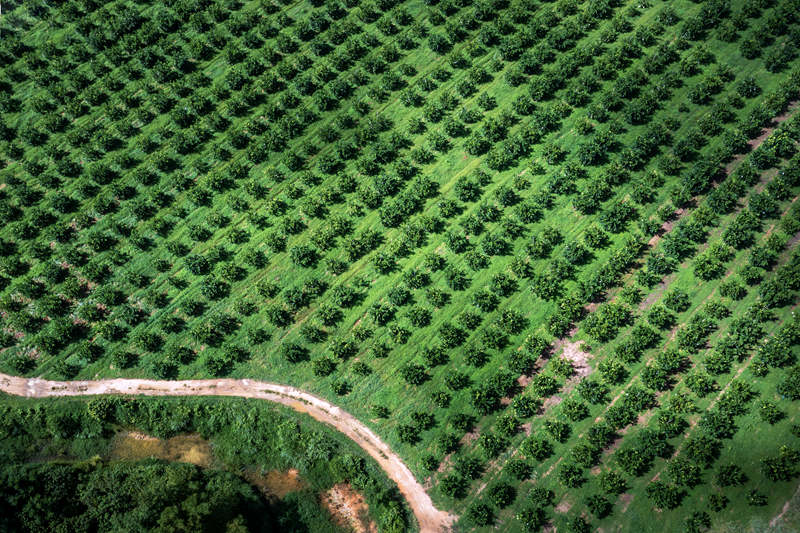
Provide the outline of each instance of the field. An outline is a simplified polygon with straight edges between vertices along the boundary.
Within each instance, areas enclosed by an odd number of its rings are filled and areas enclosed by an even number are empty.
[[[289,384],[325,398],[365,422],[400,455],[440,508],[458,515],[458,531],[537,531],[552,524],[560,531],[727,531],[799,528],[791,503],[799,476],[800,324],[794,313],[800,287],[800,114],[800,4],[796,1],[427,0],[149,2],[6,2],[0,22],[0,154],[5,162],[0,175],[0,371],[52,379],[239,377]]]

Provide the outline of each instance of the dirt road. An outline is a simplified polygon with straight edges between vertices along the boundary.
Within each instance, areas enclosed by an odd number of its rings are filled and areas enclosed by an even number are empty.
[[[322,399],[304,391],[288,386],[246,379],[222,379],[171,381],[136,379],[115,379],[92,381],[51,381],[34,378],[24,378],[0,374],[0,391],[13,395],[34,398],[112,394],[150,396],[227,396],[260,399],[278,403],[311,416],[317,420],[332,426],[350,438],[376,460],[386,473],[398,486],[400,491],[407,501],[418,522],[421,531],[425,533],[438,533],[450,531],[456,517],[436,508],[428,495],[401,459],[372,431],[352,415]]]

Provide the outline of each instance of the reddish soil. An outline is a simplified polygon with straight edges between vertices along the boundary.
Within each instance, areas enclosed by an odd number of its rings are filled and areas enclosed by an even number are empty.
[[[591,369],[588,362],[590,355],[582,350],[579,343],[566,340],[563,343],[563,350],[562,355],[572,363],[576,373],[579,377],[584,377],[590,373]]]
[[[572,505],[568,500],[564,499],[555,507],[555,511],[558,513],[562,514],[566,514],[571,509]]]
[[[322,495],[322,502],[331,514],[335,522],[345,528],[350,529],[356,533],[377,533],[377,525],[368,517],[368,507],[362,495],[354,490],[349,484],[341,483],[334,486]]]
[[[622,507],[621,512],[624,513],[626,512],[630,504],[634,498],[635,497],[631,494],[627,493],[624,493],[620,495],[620,500],[622,504]]]

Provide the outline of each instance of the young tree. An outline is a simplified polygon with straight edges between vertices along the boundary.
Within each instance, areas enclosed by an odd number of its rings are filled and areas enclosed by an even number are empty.
[[[467,519],[474,525],[479,527],[488,526],[494,523],[495,519],[494,512],[491,507],[484,503],[477,502],[470,505],[467,510]]]
[[[723,487],[736,486],[742,485],[747,481],[747,477],[742,470],[740,466],[732,464],[724,465],[720,467],[716,476],[716,480],[719,485]]]
[[[585,499],[586,505],[593,515],[599,519],[604,518],[610,514],[613,506],[609,500],[600,495],[590,495]]]
[[[286,342],[281,345],[281,354],[289,363],[295,363],[307,360],[309,355],[308,349],[301,345],[295,342]]]
[[[646,491],[647,496],[657,508],[666,509],[674,509],[678,507],[686,494],[676,487],[665,483],[661,481],[653,481],[647,486]]]
[[[512,485],[502,482],[494,484],[488,488],[487,492],[491,503],[500,509],[508,507],[516,498],[516,490]]]
[[[425,368],[421,365],[413,363],[408,363],[401,368],[400,372],[404,380],[411,385],[420,385],[429,379],[429,375],[425,372]]]
[[[622,475],[615,471],[605,471],[600,474],[599,478],[600,486],[605,493],[611,495],[617,495],[622,493],[627,489],[627,484]]]
[[[800,464],[800,451],[785,445],[781,447],[778,455],[762,460],[762,471],[767,478],[774,482],[791,480],[797,477],[800,472],[798,470],[798,464]]]
[[[525,508],[516,514],[515,517],[521,524],[524,531],[532,533],[540,531],[547,521],[547,517],[544,510],[540,507],[530,506]]]
[[[584,484],[586,480],[584,476],[581,468],[574,464],[570,463],[565,463],[560,468],[558,472],[558,479],[566,488],[578,488]]]
[[[441,479],[438,486],[442,493],[452,498],[459,499],[463,498],[466,494],[467,489],[469,485],[466,479],[460,475],[456,474],[449,474]]]

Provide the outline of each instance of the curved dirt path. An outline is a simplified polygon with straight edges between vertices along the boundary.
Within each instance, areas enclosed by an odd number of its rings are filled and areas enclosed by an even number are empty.
[[[398,486],[400,491],[407,501],[423,533],[439,533],[450,531],[456,517],[435,507],[431,499],[402,460],[373,432],[351,414],[314,395],[289,386],[247,379],[222,379],[167,381],[139,379],[114,379],[91,381],[51,381],[35,378],[25,378],[0,374],[0,391],[13,395],[34,398],[113,394],[151,396],[230,396],[265,400],[281,404],[300,412],[308,414],[317,420],[332,426],[347,436],[374,458],[386,473]]]

